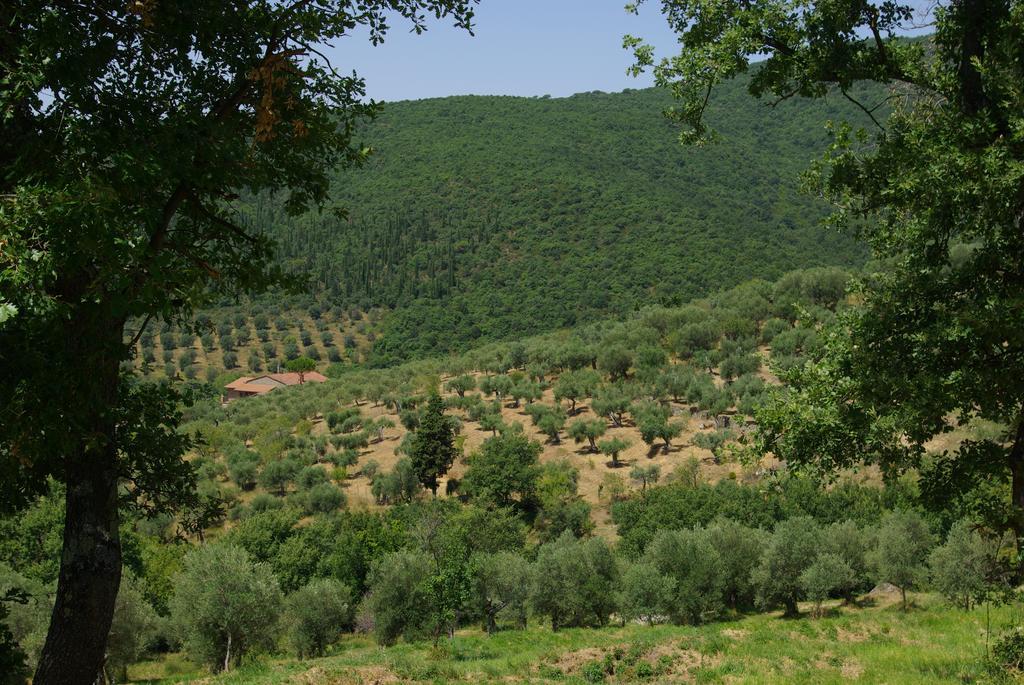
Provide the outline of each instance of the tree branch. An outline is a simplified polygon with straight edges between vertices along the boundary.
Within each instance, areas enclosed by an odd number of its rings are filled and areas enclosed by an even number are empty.
[[[873,113],[873,110],[870,110],[857,100],[848,94],[846,90],[841,88],[840,91],[845,98],[862,110],[881,131],[886,131],[885,127],[876,119]]]

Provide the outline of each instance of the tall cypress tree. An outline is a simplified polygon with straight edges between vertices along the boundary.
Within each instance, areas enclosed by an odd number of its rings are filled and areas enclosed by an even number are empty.
[[[413,438],[410,453],[411,460],[417,477],[424,487],[430,489],[435,498],[438,485],[438,479],[448,471],[453,463],[455,455],[453,425],[444,412],[444,403],[438,394],[434,394],[429,401],[419,426]]]

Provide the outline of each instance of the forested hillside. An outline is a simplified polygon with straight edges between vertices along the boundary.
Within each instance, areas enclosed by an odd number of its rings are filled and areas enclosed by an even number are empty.
[[[671,103],[663,92],[651,90],[580,94],[569,98],[459,97],[390,104],[362,138],[376,150],[368,167],[339,177],[333,207],[347,210],[347,219],[330,212],[288,220],[275,198],[265,196],[252,204],[250,221],[279,239],[281,256],[292,269],[310,274],[316,295],[325,305],[394,308],[376,345],[375,363],[381,364],[465,348],[473,342],[514,337],[623,313],[641,304],[676,304],[755,277],[776,278],[792,268],[858,262],[865,253],[850,239],[826,232],[818,224],[825,207],[798,190],[798,177],[827,142],[821,122],[833,118],[858,119],[845,101],[783,102],[773,111],[743,99],[744,84],[738,80],[714,99],[710,117],[730,144],[685,149],[661,112]]]
[[[849,305],[844,269],[817,268],[789,273],[773,284],[759,279],[679,307],[647,307],[625,317],[386,369],[346,371],[329,380],[221,404],[219,386],[191,380],[198,402],[183,409],[184,431],[204,436],[188,458],[198,477],[198,502],[177,516],[129,515],[120,528],[128,551],[108,665],[137,679],[177,681],[249,664],[254,654],[316,656],[340,640],[339,654],[365,647],[364,631],[387,646],[461,633],[453,649],[482,625],[487,632],[530,630],[510,640],[541,641],[539,680],[658,681],[694,677],[706,665],[665,649],[682,635],[712,634],[722,629],[651,627],[655,623],[700,624],[780,608],[790,615],[809,611],[815,622],[828,612],[850,631],[877,632],[892,614],[851,608],[875,583],[893,583],[864,601],[896,603],[905,590],[932,590],[968,610],[979,596],[962,591],[1003,592],[1004,576],[990,573],[1003,551],[1001,537],[986,538],[957,520],[969,516],[994,529],[1005,512],[1006,486],[985,487],[940,511],[927,508],[914,476],[882,484],[872,468],[845,474],[828,489],[771,456],[750,452],[752,420],[786,372],[822,356],[825,328]],[[41,647],[56,578],[63,485],[21,514],[0,519],[0,591],[23,589],[33,601],[16,607],[9,622],[13,636],[34,660]],[[567,632],[569,642],[551,642],[563,628],[604,628],[614,620],[637,646],[629,659],[593,647],[611,637]],[[800,667],[812,683],[830,669],[875,668],[873,643],[829,665],[819,661]],[[940,609],[934,596],[911,596],[930,606],[928,624],[939,634],[982,615]],[[949,433],[936,451],[997,429],[977,421]],[[395,652],[376,651],[343,668],[377,668]],[[442,653],[443,681],[482,680],[460,672]],[[776,668],[761,663],[742,667],[754,683]],[[409,683],[437,679],[393,665]],[[772,619],[743,617],[740,635]],[[946,650],[928,655],[940,670],[950,668]],[[893,621],[894,635],[918,634],[916,626]],[[250,682],[258,673],[242,669],[234,682]],[[957,666],[981,668],[960,651]],[[714,647],[706,667],[714,669],[722,658]],[[818,628],[810,621],[800,631],[813,640]],[[736,637],[738,650],[757,649]],[[812,648],[792,646],[794,658]],[[343,667],[326,660],[317,669]]]

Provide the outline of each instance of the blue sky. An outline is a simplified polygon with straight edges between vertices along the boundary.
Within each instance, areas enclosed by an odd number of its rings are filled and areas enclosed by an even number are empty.
[[[373,48],[362,33],[339,41],[330,53],[336,68],[343,72],[356,71],[366,79],[369,96],[379,100],[400,100],[463,94],[491,94],[564,96],[591,90],[616,91],[650,85],[650,77],[633,78],[625,74],[631,61],[629,52],[621,48],[623,34],[630,33],[647,39],[663,54],[674,52],[675,40],[659,10],[660,3],[652,1],[642,6],[638,17],[624,11],[626,0],[482,0],[477,10],[473,37],[444,23],[432,22],[428,31],[419,36],[408,32],[408,26],[395,22],[385,43]]]

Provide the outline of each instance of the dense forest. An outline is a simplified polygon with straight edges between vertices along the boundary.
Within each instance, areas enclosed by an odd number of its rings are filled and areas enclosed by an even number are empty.
[[[249,221],[278,240],[285,265],[310,277],[316,297],[329,306],[392,308],[372,359],[378,365],[462,349],[479,342],[512,338],[630,311],[642,304],[676,304],[755,277],[774,279],[790,269],[825,264],[857,264],[866,254],[862,245],[819,226],[826,206],[798,190],[798,179],[828,139],[822,121],[859,116],[845,99],[783,102],[774,109],[745,102],[743,78],[718,92],[708,113],[730,144],[682,148],[661,112],[671,100],[658,89],[583,93],[567,98],[459,97],[389,104],[384,114],[360,135],[374,149],[368,167],[339,175],[329,209],[345,209],[344,219],[331,211],[289,219],[272,196],[251,203]]]

